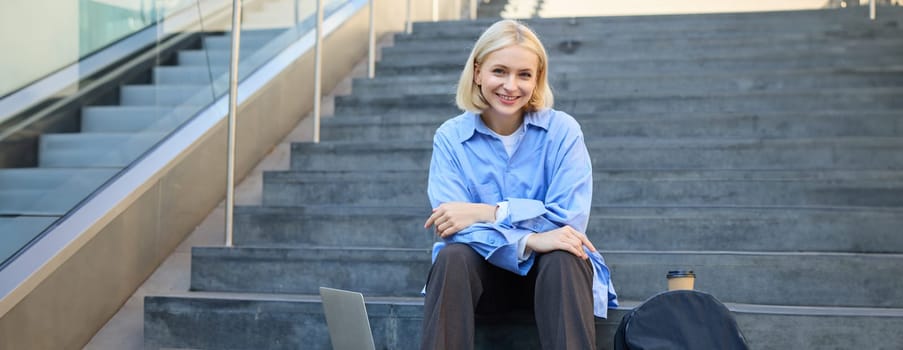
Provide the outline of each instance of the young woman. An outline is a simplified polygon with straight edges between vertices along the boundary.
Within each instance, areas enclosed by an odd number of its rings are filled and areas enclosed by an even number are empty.
[[[429,176],[428,196],[434,209],[424,227],[433,227],[442,239],[433,249],[433,264],[427,281],[421,349],[473,349],[475,314],[488,314],[520,309],[533,310],[543,349],[595,349],[594,316],[606,317],[608,307],[617,305],[609,271],[600,255],[584,234],[590,211],[592,191],[592,168],[579,124],[568,114],[552,109],[553,95],[547,81],[548,63],[545,49],[534,33],[524,25],[512,20],[502,20],[489,27],[477,41],[461,75],[456,98],[457,105],[466,112],[447,121],[436,131]]]

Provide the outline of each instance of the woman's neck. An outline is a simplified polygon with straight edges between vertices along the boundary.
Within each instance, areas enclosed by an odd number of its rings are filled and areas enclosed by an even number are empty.
[[[492,115],[484,112],[480,115],[481,119],[487,127],[496,133],[505,136],[513,134],[523,123],[524,113],[522,112],[516,115],[504,116]]]

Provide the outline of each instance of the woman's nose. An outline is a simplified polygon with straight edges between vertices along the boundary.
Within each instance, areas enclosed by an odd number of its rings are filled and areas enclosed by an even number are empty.
[[[508,90],[513,90],[517,88],[516,79],[517,78],[513,75],[510,75],[505,79],[504,88]]]

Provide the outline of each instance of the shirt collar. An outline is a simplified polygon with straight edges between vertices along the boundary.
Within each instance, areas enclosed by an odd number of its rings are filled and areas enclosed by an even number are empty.
[[[487,127],[478,114],[471,112],[466,112],[470,121],[471,122],[465,124],[459,131],[459,142],[462,143],[472,138],[475,132],[478,132],[487,135],[493,135],[494,133]],[[550,108],[537,111],[526,113],[524,117],[524,123],[528,126],[535,126],[547,131],[549,127],[553,113]]]

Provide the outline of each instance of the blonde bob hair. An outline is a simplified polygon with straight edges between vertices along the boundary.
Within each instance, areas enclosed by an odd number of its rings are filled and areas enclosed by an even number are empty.
[[[553,107],[554,97],[547,80],[548,62],[546,50],[534,32],[526,26],[514,20],[500,20],[489,27],[476,42],[461,74],[457,88],[456,101],[457,106],[462,110],[479,113],[490,106],[482,94],[480,88],[474,81],[475,69],[482,62],[493,52],[511,46],[518,45],[536,54],[538,58],[538,65],[536,75],[536,85],[530,99],[523,109],[527,112]]]

